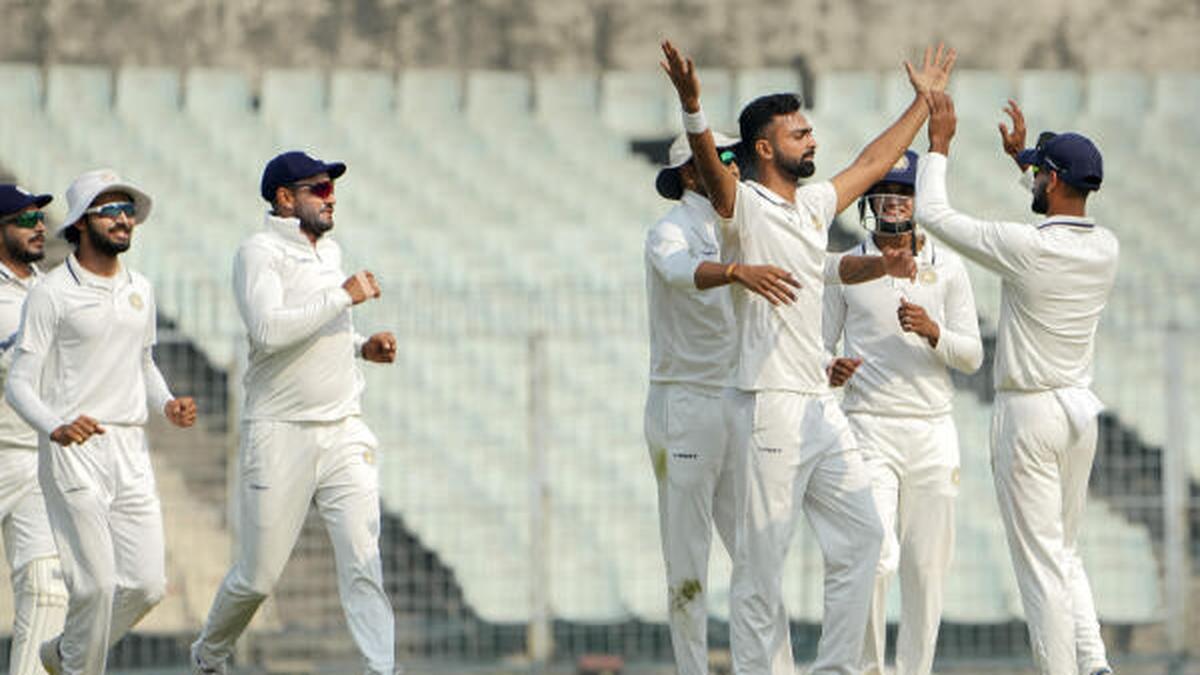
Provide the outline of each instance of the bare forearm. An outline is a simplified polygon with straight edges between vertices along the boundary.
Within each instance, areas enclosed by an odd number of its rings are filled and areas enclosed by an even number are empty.
[[[882,256],[860,256],[846,255],[841,258],[838,271],[843,284],[851,285],[868,282],[886,275]]]
[[[693,276],[695,287],[700,290],[710,289],[730,284],[733,280],[730,275],[732,265],[724,265],[710,261],[702,261],[696,268]]]
[[[882,179],[909,146],[929,115],[928,107],[922,98],[918,96],[898,119],[864,148],[850,166],[832,179],[838,194],[838,212],[842,211],[875,183]]]
[[[711,129],[698,134],[688,133],[689,144],[692,151],[694,164],[712,205],[720,216],[727,218],[732,216],[736,195],[736,180],[720,161]]]

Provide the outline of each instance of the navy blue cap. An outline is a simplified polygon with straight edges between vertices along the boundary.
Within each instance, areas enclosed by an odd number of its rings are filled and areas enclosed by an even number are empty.
[[[1091,191],[1100,189],[1103,177],[1103,163],[1101,154],[1092,141],[1080,134],[1070,132],[1055,135],[1041,143],[1037,147],[1022,150],[1016,159],[1020,164],[1047,168],[1055,171],[1064,182],[1080,190]]]
[[[36,195],[28,192],[14,184],[0,184],[0,216],[11,214],[22,210],[30,205],[35,205],[39,208],[46,206],[54,198],[49,194]]]
[[[278,155],[269,161],[264,169],[261,182],[261,195],[266,201],[271,202],[278,187],[285,186],[321,173],[327,173],[331,179],[336,179],[346,172],[346,165],[341,162],[328,163],[317,159],[302,151],[289,151]]]
[[[885,176],[869,189],[866,194],[872,194],[880,184],[887,183],[899,184],[915,188],[918,157],[917,153],[911,150],[906,150]]]

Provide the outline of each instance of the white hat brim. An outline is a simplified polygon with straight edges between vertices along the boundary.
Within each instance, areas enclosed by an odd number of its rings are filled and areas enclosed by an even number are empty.
[[[64,219],[59,225],[56,235],[62,236],[64,232],[82,217],[84,213],[99,196],[115,192],[121,192],[129,194],[133,199],[135,206],[135,217],[138,224],[146,222],[152,210],[153,202],[152,198],[139,188],[129,183],[120,182],[98,186],[94,193],[79,201],[68,213]]]

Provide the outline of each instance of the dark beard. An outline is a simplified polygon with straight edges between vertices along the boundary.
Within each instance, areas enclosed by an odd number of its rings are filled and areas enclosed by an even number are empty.
[[[5,238],[4,243],[5,248],[10,258],[24,264],[27,264],[39,261],[45,257],[44,249],[39,252],[35,252],[22,248],[20,244],[13,240]]]
[[[815,171],[815,165],[813,161],[808,159],[790,160],[780,158],[777,164],[781,171],[795,181],[805,178],[811,177]]]
[[[115,257],[129,249],[132,237],[127,241],[123,243],[119,243],[109,238],[106,233],[99,231],[89,224],[86,233],[95,249],[102,254],[111,257]],[[132,234],[132,228],[129,229],[131,236]]]
[[[1048,212],[1048,199],[1045,187],[1038,189],[1036,187],[1031,205],[1031,209],[1034,213],[1044,215]]]
[[[295,216],[300,222],[300,226],[302,230],[311,234],[318,239],[322,237],[327,232],[333,228],[332,218],[329,223],[323,222],[320,218],[320,209],[310,214],[308,213],[302,213],[298,211]]]

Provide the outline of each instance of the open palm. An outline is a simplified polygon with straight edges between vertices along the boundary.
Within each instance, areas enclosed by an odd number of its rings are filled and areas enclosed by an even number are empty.
[[[958,53],[953,49],[947,49],[940,42],[935,53],[930,46],[925,49],[923,62],[919,71],[907,60],[904,65],[910,81],[916,93],[921,95],[936,91],[940,92],[945,90]]]
[[[669,40],[664,40],[661,46],[666,60],[659,63],[673,83],[685,110],[693,112],[699,109],[700,86],[693,61],[690,57],[684,57]]]

